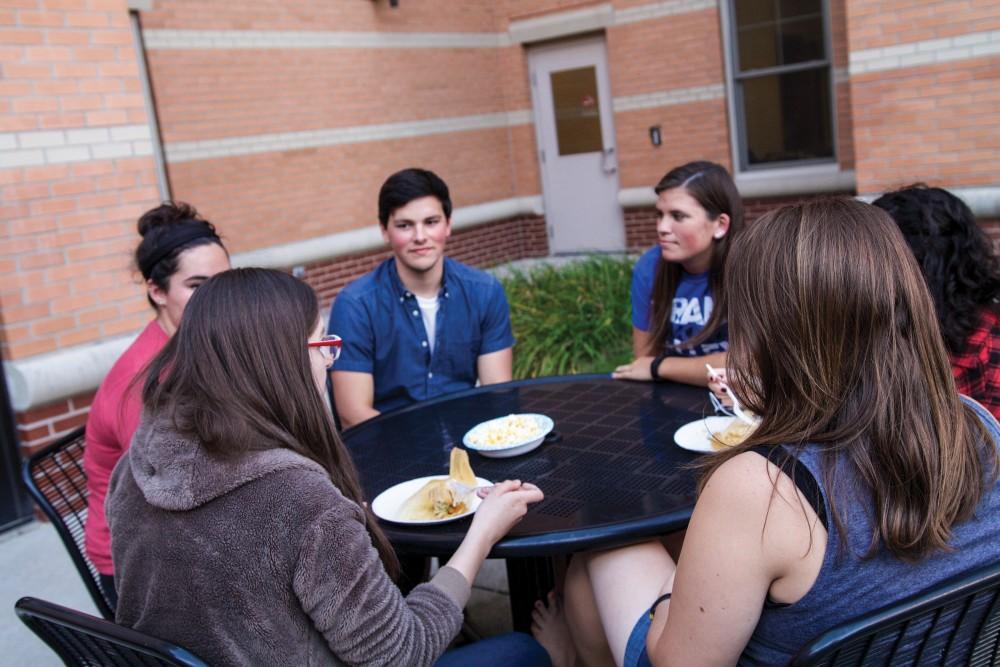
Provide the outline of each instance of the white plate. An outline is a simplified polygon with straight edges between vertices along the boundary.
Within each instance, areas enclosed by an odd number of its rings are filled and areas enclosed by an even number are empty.
[[[474,514],[482,500],[476,493],[469,494],[466,500],[469,510],[465,513],[441,519],[427,520],[408,520],[400,518],[398,514],[404,503],[429,481],[437,479],[448,479],[447,475],[437,475],[413,479],[395,485],[379,494],[371,503],[371,509],[376,516],[384,520],[396,523],[418,525],[430,525],[454,521]],[[493,483],[483,478],[476,477],[477,486],[487,486]]]
[[[466,448],[473,450],[486,457],[501,458],[517,456],[533,450],[541,444],[545,437],[554,428],[554,421],[546,415],[531,413],[522,413],[515,416],[522,416],[534,418],[540,428],[540,435],[533,438],[501,446],[488,446],[476,444],[470,441],[470,437],[478,431],[485,429],[495,422],[505,419],[512,415],[508,415],[480,423],[468,431],[463,437],[463,443]]]
[[[677,445],[688,450],[699,452],[713,452],[718,451],[711,445],[710,433],[719,433],[727,428],[737,418],[730,416],[712,416],[687,423],[678,429],[673,436]]]

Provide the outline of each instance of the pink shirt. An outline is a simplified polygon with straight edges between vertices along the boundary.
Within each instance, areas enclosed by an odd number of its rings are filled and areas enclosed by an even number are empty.
[[[104,504],[110,476],[116,464],[131,443],[132,437],[139,424],[142,411],[141,394],[141,383],[135,386],[129,396],[124,395],[133,379],[165,346],[169,338],[155,319],[150,322],[139,336],[116,362],[97,391],[91,406],[85,433],[86,441],[83,460],[89,491],[87,520],[85,526],[85,542],[87,555],[101,574],[114,575],[111,555],[110,532],[106,521]]]

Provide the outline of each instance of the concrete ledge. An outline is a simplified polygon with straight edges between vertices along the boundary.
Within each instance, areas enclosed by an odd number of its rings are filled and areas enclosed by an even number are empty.
[[[14,411],[20,412],[96,389],[116,360],[135,339],[138,333],[96,343],[74,347],[28,358],[4,363],[4,369]]]
[[[136,337],[138,333],[92,344],[88,344],[3,363],[14,411],[21,412],[96,389],[117,359]],[[365,228],[233,255],[232,264],[237,267],[257,266],[275,268],[288,268],[382,247],[383,242],[377,222]],[[453,228],[459,230],[524,215],[544,215],[543,198],[537,195],[488,202],[454,209],[452,214]]]
[[[856,185],[855,171],[851,170],[843,171],[836,165],[822,165],[817,166],[738,173],[734,180],[743,197],[774,197],[826,193],[839,193],[855,191]]]
[[[509,25],[510,40],[516,44],[536,42],[554,38],[601,30],[613,25],[615,17],[614,10],[610,2],[598,5],[574,10],[560,12],[539,17],[513,21]]]

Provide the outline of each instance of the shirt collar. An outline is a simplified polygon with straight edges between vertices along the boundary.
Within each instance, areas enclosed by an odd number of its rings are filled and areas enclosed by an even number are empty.
[[[395,296],[401,301],[405,299],[414,297],[414,294],[403,284],[398,272],[395,257],[391,257],[388,263],[387,270],[389,282]],[[443,257],[442,286],[438,293],[439,297],[449,298],[451,285],[450,276],[452,270],[451,265],[452,260],[447,257]]]

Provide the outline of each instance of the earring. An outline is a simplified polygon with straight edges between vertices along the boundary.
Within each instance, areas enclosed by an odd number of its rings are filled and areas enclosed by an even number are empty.
[[[725,233],[723,232],[717,232],[712,236],[716,239],[721,239],[724,237]]]

